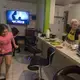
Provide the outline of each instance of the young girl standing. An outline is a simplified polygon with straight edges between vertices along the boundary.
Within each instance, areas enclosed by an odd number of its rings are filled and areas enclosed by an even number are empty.
[[[3,58],[5,58],[6,69],[6,73],[5,80],[9,79],[8,78],[8,74],[11,63],[12,59],[12,46],[11,42],[12,42],[15,48],[19,48],[18,47],[15,43],[12,33],[8,31],[8,29],[7,25],[4,24],[0,24],[0,72],[1,70],[1,65],[3,61]]]

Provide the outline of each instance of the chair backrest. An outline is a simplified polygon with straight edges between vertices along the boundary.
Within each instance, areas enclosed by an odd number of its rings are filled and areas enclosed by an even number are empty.
[[[53,63],[52,62],[53,57],[55,52],[55,48],[49,47],[47,51],[47,59],[49,64]]]
[[[35,34],[36,30],[32,28],[28,29],[26,29],[25,34],[25,36],[35,36]]]
[[[56,73],[53,78],[53,80],[58,80],[56,79],[60,76],[66,76],[70,74],[75,74],[73,73],[78,74],[80,75],[80,67],[79,67],[75,65],[71,65],[73,66],[68,66],[64,68],[63,68]]]
[[[36,36],[31,36],[33,37],[27,36],[26,39],[26,45],[31,45],[36,44],[36,39],[37,41]]]

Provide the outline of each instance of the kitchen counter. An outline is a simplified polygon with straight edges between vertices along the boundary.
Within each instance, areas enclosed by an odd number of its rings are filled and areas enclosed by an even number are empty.
[[[76,50],[72,50],[69,48],[65,46],[64,45],[64,48],[62,44],[64,43],[62,43],[59,45],[63,47],[62,48],[59,48],[58,46],[58,48],[52,44],[51,45],[52,39],[47,39],[43,37],[37,37],[38,39],[38,46],[37,47],[42,50],[42,55],[45,59],[47,56],[47,49],[50,47],[54,47],[52,48],[56,47],[55,55],[54,55],[52,63],[48,68],[44,68],[44,72],[45,72],[49,79],[50,80],[54,80],[52,79],[54,74],[59,70],[62,68],[66,67],[67,66],[76,65],[80,66],[80,58],[77,54],[77,51]],[[76,77],[79,78],[76,80],[80,79],[80,78]],[[58,41],[58,38],[57,39]]]
[[[60,50],[60,54],[64,56],[74,62],[78,65],[80,66],[80,58],[77,54],[77,51],[76,50],[72,50],[65,46],[61,48],[56,48],[59,52]],[[42,37],[38,37],[38,39],[39,39],[44,42],[44,43],[50,45],[48,46],[56,47],[53,45],[48,41],[44,38]]]

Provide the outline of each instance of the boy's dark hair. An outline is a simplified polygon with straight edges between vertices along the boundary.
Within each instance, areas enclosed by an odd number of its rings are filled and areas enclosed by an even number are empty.
[[[0,24],[0,36],[1,36],[4,30],[9,28],[8,27],[6,24]]]
[[[15,27],[11,28],[12,30],[13,36],[16,36],[19,32],[19,30]]]

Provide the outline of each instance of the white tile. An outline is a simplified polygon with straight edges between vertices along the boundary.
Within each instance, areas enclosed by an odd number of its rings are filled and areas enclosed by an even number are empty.
[[[13,80],[19,80],[19,78],[17,77],[15,78],[11,79]]]
[[[18,78],[19,80],[19,78],[21,74],[22,73],[18,74],[13,74],[12,78]]]
[[[25,56],[27,55],[23,54],[19,54],[17,55],[16,53],[16,58],[15,56],[12,60],[12,64],[10,70],[9,74],[10,72],[10,76],[9,80],[21,80],[19,79],[23,80],[27,80],[25,79],[28,71],[31,71],[29,72],[33,73],[33,71],[28,70],[27,66],[29,65],[24,62],[28,62],[26,61],[27,59]],[[42,71],[43,79],[48,80],[46,75],[45,75],[44,71]],[[30,73],[29,74],[30,76]]]
[[[12,76],[9,76],[8,80],[12,80]]]
[[[42,76],[44,80],[48,80],[48,78],[43,69],[42,70]]]

